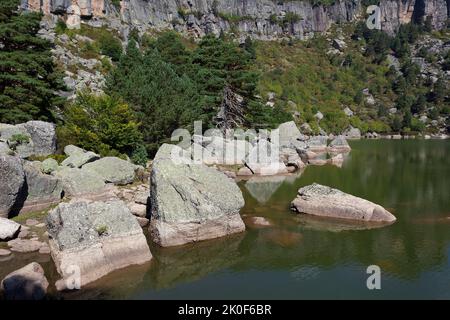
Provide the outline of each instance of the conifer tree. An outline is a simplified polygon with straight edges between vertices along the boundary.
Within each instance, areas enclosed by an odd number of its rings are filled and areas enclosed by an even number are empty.
[[[61,78],[55,70],[50,50],[51,43],[37,36],[41,17],[39,13],[23,12],[18,11],[19,0],[1,0],[0,6],[0,122],[13,123],[19,123],[34,119],[47,120],[54,120],[54,109],[62,104],[62,99],[54,93],[63,88]]]

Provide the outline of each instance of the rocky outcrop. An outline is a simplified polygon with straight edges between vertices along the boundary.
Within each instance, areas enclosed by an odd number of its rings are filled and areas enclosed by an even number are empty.
[[[179,148],[175,146],[163,145],[154,160],[151,176],[151,216],[150,231],[153,241],[164,247],[180,245],[224,236],[244,231],[245,226],[239,214],[239,210],[244,206],[244,200],[241,192],[237,184],[222,173],[214,169],[201,164],[177,163],[173,162],[171,156],[171,150]]]
[[[338,0],[329,5],[314,4],[310,1],[234,0],[155,0],[151,1],[133,0],[120,1],[120,9],[112,4],[111,0],[44,0],[40,2],[33,0],[22,0],[22,7],[30,10],[41,11],[46,14],[68,15],[70,27],[78,28],[80,19],[95,19],[106,16],[113,23],[120,19],[127,24],[143,30],[150,29],[172,29],[195,36],[202,36],[207,33],[220,34],[221,31],[238,31],[240,35],[266,40],[278,39],[288,36],[305,39],[317,32],[324,32],[334,23],[350,22],[360,19],[364,16],[362,0]],[[444,0],[381,0],[380,4],[381,24],[382,29],[389,33],[395,32],[401,24],[420,19],[423,20],[429,17],[435,30],[445,28],[448,15],[448,3]]]
[[[62,278],[57,284],[58,290],[70,289],[70,281],[73,281],[72,275],[75,269],[79,272],[79,283],[81,287],[117,269],[140,264],[150,261],[152,257],[146,239],[140,226],[137,221],[122,201],[93,202],[82,200],[63,203],[49,213],[47,220],[47,226],[50,237],[50,243],[51,255]]]
[[[439,30],[445,28],[449,14],[448,9],[450,4],[445,0],[382,0],[379,5],[381,12],[381,24],[382,30],[390,34],[394,34],[402,24],[405,24],[414,21],[416,22],[430,19],[432,27]]]
[[[0,141],[6,142],[11,150],[15,151],[16,154],[22,158],[26,158],[32,156],[47,156],[56,152],[56,137],[55,124],[41,121],[29,121],[29,122],[16,125],[0,124]]]
[[[324,217],[345,219],[358,220],[370,222],[385,222],[390,223],[395,221],[396,219],[393,215],[382,207],[367,200],[347,194],[339,190],[317,184],[313,184],[299,189],[297,198],[291,204],[292,210],[301,213]]]
[[[19,233],[21,228],[21,225],[11,220],[4,218],[0,218],[0,241],[7,241],[13,239],[18,236]]]
[[[45,298],[49,284],[47,279],[45,276],[42,266],[35,262],[32,262],[26,266],[7,275],[2,281],[0,287],[2,290],[6,300],[41,300]]]
[[[0,217],[8,217],[24,200],[21,196],[25,183],[25,175],[20,158],[7,155],[0,155]]]

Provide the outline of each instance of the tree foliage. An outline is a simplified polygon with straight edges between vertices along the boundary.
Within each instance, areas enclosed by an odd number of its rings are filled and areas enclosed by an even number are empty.
[[[15,0],[1,0],[0,5],[0,43],[2,47],[0,53],[0,122],[19,123],[34,119],[47,120],[53,120],[55,108],[62,105],[63,100],[57,96],[54,92],[64,87],[60,76],[55,70],[50,50],[51,43],[37,36],[41,15],[37,13],[22,13],[17,10],[19,1]]]

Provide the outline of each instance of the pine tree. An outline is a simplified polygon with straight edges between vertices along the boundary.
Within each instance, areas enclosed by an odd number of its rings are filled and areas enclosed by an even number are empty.
[[[55,91],[63,88],[61,78],[55,70],[50,50],[51,43],[37,36],[41,15],[37,13],[23,13],[18,10],[19,0],[2,0],[0,6],[0,122],[19,123],[34,119],[47,120],[53,120],[55,107],[61,106],[62,99],[56,96]]]
[[[152,49],[142,55],[134,44],[130,42],[126,53],[121,59],[117,67],[107,81],[107,91],[113,94],[118,94],[133,107],[141,124],[141,128],[146,146],[151,156],[155,153],[161,143],[170,141],[171,134],[176,128],[190,128],[195,120],[203,120],[204,114],[202,107],[202,101],[195,84],[185,76],[179,76],[169,64],[165,62],[156,49]]]

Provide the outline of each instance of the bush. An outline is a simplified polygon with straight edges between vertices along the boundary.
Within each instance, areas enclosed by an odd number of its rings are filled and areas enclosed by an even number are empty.
[[[119,61],[120,58],[123,52],[123,49],[121,41],[111,34],[104,32],[106,33],[102,33],[102,35],[99,39],[99,45],[101,53],[110,57],[114,61]]]
[[[74,103],[68,106],[65,112],[64,125],[58,128],[58,136],[59,140],[63,145],[72,144],[79,146],[87,150],[93,151],[98,153],[102,156],[131,156],[136,150],[140,149],[143,144],[139,126],[132,111],[127,104],[119,99],[106,95],[100,96],[96,96],[86,93],[80,93]],[[143,154],[140,161],[143,161]]]

